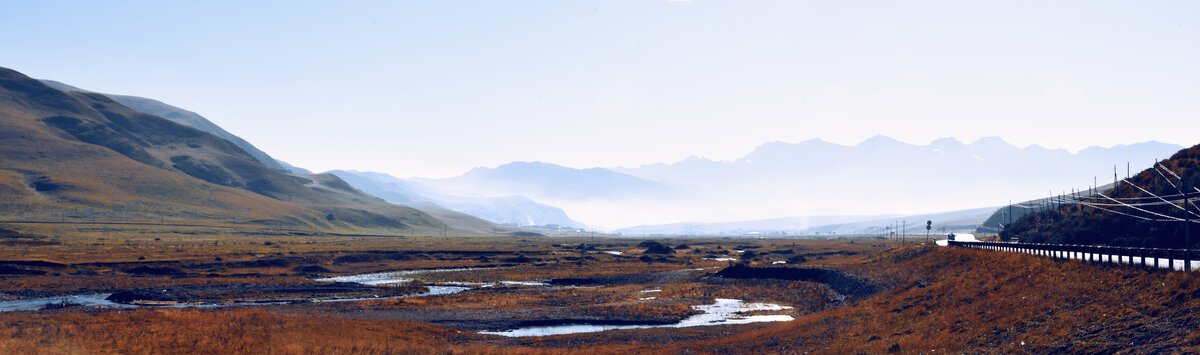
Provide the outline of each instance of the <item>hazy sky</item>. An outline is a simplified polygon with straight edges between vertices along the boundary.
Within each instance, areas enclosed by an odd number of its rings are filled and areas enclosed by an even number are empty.
[[[718,159],[738,158],[763,142],[820,139],[851,145],[879,133],[920,145],[947,135],[968,142],[982,136],[1000,136],[1015,144],[1071,149],[1155,140],[1189,146],[1200,142],[1200,2],[1126,1],[944,1],[524,1],[0,1],[0,66],[96,91],[150,97],[197,112],[276,157],[311,170],[348,169],[380,171],[399,176],[453,176],[476,166],[493,166],[515,160],[540,160],[574,167],[627,166],[678,160],[693,154]]]

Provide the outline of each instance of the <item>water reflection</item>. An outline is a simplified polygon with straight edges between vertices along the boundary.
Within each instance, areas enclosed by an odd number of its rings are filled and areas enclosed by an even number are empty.
[[[404,276],[437,272],[443,272],[477,270],[481,268],[451,268],[447,269],[409,270],[372,273],[342,276],[325,278],[313,279],[319,282],[350,282],[374,286],[388,284],[412,282],[413,278],[400,277]]]
[[[660,325],[611,325],[579,324],[527,327],[504,331],[484,331],[479,333],[498,335],[509,337],[544,336],[596,332],[621,329],[674,328],[704,326],[743,324],[765,322],[792,321],[793,317],[789,315],[762,315],[744,316],[739,313],[755,311],[778,311],[792,308],[775,304],[761,303],[746,303],[737,299],[716,299],[716,303],[709,305],[698,305],[691,308],[705,312],[688,317],[676,324]]]

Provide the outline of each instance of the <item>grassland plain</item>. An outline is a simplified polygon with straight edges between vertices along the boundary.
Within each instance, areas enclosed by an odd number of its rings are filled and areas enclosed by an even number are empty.
[[[434,236],[260,235],[194,227],[122,226],[113,230],[90,231],[75,227],[17,224],[2,226],[13,239],[44,238],[51,243],[21,245],[0,250],[0,291],[6,300],[95,292],[107,292],[154,287],[196,297],[217,291],[216,302],[321,298],[319,294],[280,295],[254,285],[312,286],[313,278],[381,271],[444,268],[473,269],[414,275],[414,282],[391,292],[412,293],[427,285],[492,284],[449,295],[350,302],[305,302],[279,305],[208,308],[67,309],[0,313],[0,353],[311,353],[871,353],[1164,353],[1200,351],[1200,341],[1192,331],[1200,322],[1194,312],[1200,281],[1190,274],[1057,261],[1026,255],[915,245],[904,246],[881,240],[814,240],[691,238],[658,240],[675,252],[649,255],[641,239],[462,236]],[[686,328],[639,329],[527,338],[509,338],[475,333],[526,324],[551,324],[562,319],[670,322],[697,312],[690,305],[707,304],[717,297],[791,305],[792,322]],[[761,279],[723,279],[713,274],[731,263],[712,259],[739,257],[748,265],[814,267],[837,270],[872,283],[882,291],[853,302],[816,282]],[[555,280],[592,281],[586,286],[556,286]],[[497,284],[502,280],[543,283],[548,285]]]
[[[494,318],[493,314],[510,317],[489,324],[509,325],[574,319],[674,322],[698,311],[689,306],[710,303],[715,298],[734,298],[791,305],[794,316],[839,306],[837,295],[816,283],[765,280],[729,281],[710,276],[730,262],[713,259],[752,255],[747,262],[763,265],[785,260],[835,264],[887,249],[885,243],[861,244],[842,241],[808,241],[701,238],[662,240],[672,252],[647,255],[640,239],[461,236],[375,236],[230,233],[228,229],[172,225],[67,225],[20,223],[3,225],[6,240],[40,239],[47,242],[0,249],[0,264],[7,273],[0,275],[0,290],[5,300],[153,288],[198,299],[181,301],[234,302],[281,299],[258,286],[308,286],[320,284],[313,278],[381,271],[464,267],[473,269],[422,275],[410,286],[493,282],[504,279],[551,284],[554,279],[597,279],[601,283],[590,286],[554,286],[501,285],[445,296],[364,301],[202,309],[120,309],[73,308],[0,314],[0,350],[23,352],[143,353],[187,351],[204,352],[384,352],[436,350],[446,352],[559,352],[586,345],[597,351],[607,345],[669,344],[683,339],[700,340],[712,336],[708,330],[617,332],[613,335],[522,340],[479,335],[459,324],[430,318],[427,312],[440,311]],[[353,334],[321,331],[331,323]],[[319,298],[324,295],[299,294],[295,300]],[[394,292],[420,292],[391,286]],[[344,338],[336,341],[320,341],[325,336]],[[753,326],[723,327],[740,331]],[[260,331],[272,333],[265,337],[251,335]],[[306,340],[287,340],[288,335]]]

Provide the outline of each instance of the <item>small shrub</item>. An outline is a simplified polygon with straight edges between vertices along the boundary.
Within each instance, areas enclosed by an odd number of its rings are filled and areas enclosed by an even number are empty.
[[[650,241],[648,242],[644,242],[638,245],[647,249],[642,253],[647,254],[674,254],[675,250],[669,247],[657,242]]]

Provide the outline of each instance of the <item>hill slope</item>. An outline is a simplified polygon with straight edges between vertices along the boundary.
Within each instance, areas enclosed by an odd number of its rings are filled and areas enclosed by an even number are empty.
[[[207,132],[232,143],[241,148],[262,164],[272,169],[283,172],[289,172],[293,171],[248,142],[218,126],[199,114],[152,99],[134,96],[99,93],[131,109],[165,118],[174,122],[178,123]],[[64,92],[76,91],[78,92],[95,93],[60,82],[51,80],[40,80],[46,85]]]
[[[91,213],[119,213],[125,216],[148,218],[168,217],[233,221],[272,220],[282,225],[333,230],[358,230],[364,228],[399,230],[443,228],[443,224],[431,216],[409,208],[364,198],[354,201],[305,186],[301,177],[286,175],[260,164],[255,158],[236,145],[205,132],[158,117],[135,111],[100,94],[80,92],[64,93],[14,71],[0,68],[0,197],[0,204],[7,218],[35,218],[84,211]]]
[[[1184,223],[1166,220],[1183,217],[1183,210],[1179,206],[1179,176],[1187,177],[1193,187],[1200,181],[1196,175],[1200,166],[1200,144],[1180,151],[1161,163],[1159,170],[1147,169],[1118,184],[1107,196],[1129,204],[1136,204],[1137,208],[1123,206],[1119,203],[1102,197],[1085,198],[1081,203],[1070,202],[1050,210],[1023,216],[1000,233],[1003,239],[1017,237],[1024,241],[1050,243],[1099,244],[1146,247],[1184,248]],[[1164,203],[1141,189],[1166,198],[1175,204]],[[1194,204],[1198,194],[1193,189],[1191,197]],[[1200,241],[1200,236],[1191,239],[1193,246]],[[1190,208],[1194,214],[1198,210],[1194,205]],[[1200,226],[1193,226],[1198,232]]]

